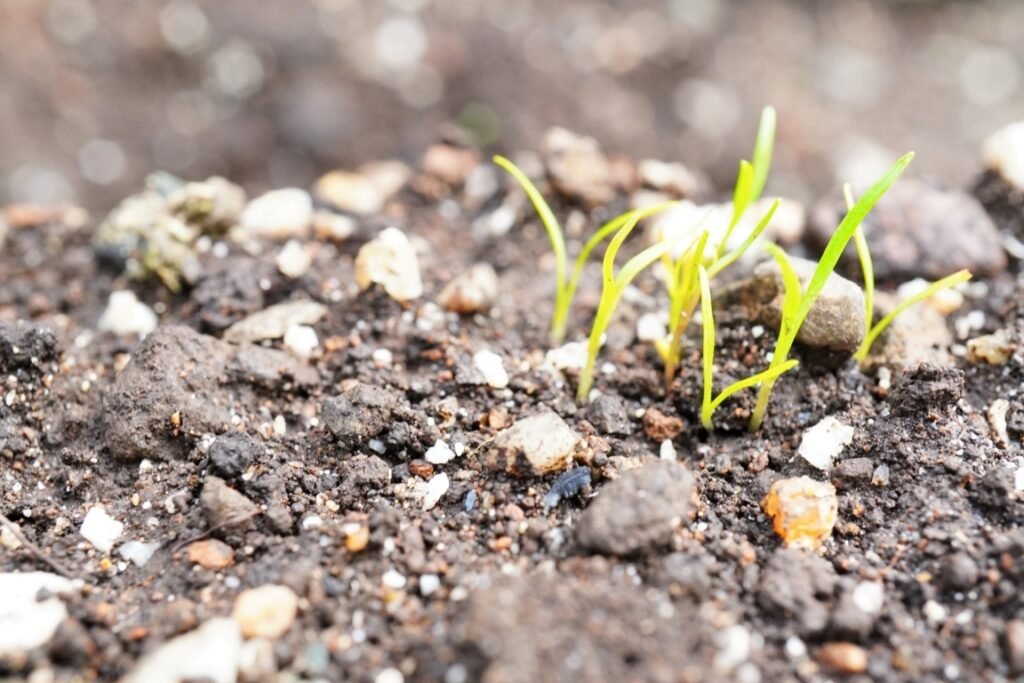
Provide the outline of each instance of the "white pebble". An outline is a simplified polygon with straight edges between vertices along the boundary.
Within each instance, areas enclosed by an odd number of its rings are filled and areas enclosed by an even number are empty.
[[[661,460],[676,460],[676,452],[673,444],[671,440],[665,439],[667,440],[662,441],[660,445],[659,455]]]
[[[843,448],[852,442],[854,434],[854,428],[839,421],[833,415],[825,418],[804,433],[797,453],[814,467],[825,472],[832,467],[834,459],[842,452]]]
[[[474,365],[480,372],[489,386],[500,389],[508,386],[509,378],[507,373],[503,366],[503,362],[502,357],[488,350],[482,350],[473,355],[473,359]]]
[[[1004,127],[985,140],[983,148],[983,157],[987,166],[1001,175],[1003,179],[1018,190],[1024,190],[1024,121],[1019,121]]]
[[[374,679],[374,683],[404,683],[404,675],[398,670],[394,668],[388,668],[381,671]]]
[[[288,278],[295,279],[299,278],[307,273],[312,263],[312,259],[308,251],[299,241],[292,239],[287,242],[279,253],[276,259],[276,264],[279,271]]]
[[[94,506],[87,512],[80,529],[80,533],[93,547],[104,553],[109,553],[113,547],[114,543],[120,538],[123,532],[124,525],[107,514],[102,506]]]
[[[387,227],[375,238],[361,247],[356,258],[356,280],[360,288],[365,290],[375,283],[383,286],[388,295],[396,301],[403,302],[415,299],[422,295],[423,288],[416,251],[406,234],[394,227]]]
[[[660,315],[652,313],[648,313],[643,315],[638,319],[636,333],[638,342],[653,342],[664,340],[667,335],[667,328]]]
[[[428,463],[439,465],[447,463],[456,457],[456,453],[442,440],[437,440],[435,444],[428,449],[425,454],[425,459]]]
[[[433,509],[449,489],[450,482],[447,473],[439,473],[431,478],[425,485],[423,489],[423,510],[427,511]]]
[[[383,348],[379,348],[374,350],[371,356],[375,366],[379,368],[386,368],[391,366],[393,362],[393,354],[389,349]]]
[[[120,556],[125,559],[140,567],[145,565],[162,544],[158,542],[145,543],[132,540],[120,545],[117,552]]]
[[[884,590],[883,586],[880,582],[872,581],[861,581],[854,589],[852,596],[852,601],[859,609],[867,614],[876,614],[880,613],[884,602]]]
[[[545,358],[546,363],[558,370],[579,370],[583,368],[585,364],[587,355],[587,348],[585,343],[581,342],[570,342],[547,352]]]
[[[925,602],[922,611],[927,621],[934,626],[943,622],[948,617],[948,611],[944,606],[933,600],[929,600]]]
[[[441,588],[441,580],[437,574],[425,574],[420,576],[419,581],[419,587],[421,595],[427,598]]]
[[[308,359],[319,346],[319,341],[316,332],[311,326],[298,324],[288,328],[283,338],[283,342],[285,349],[295,356],[302,359]]]
[[[111,292],[107,306],[100,318],[98,324],[98,328],[103,331],[108,331],[118,335],[135,335],[144,336],[155,330],[158,324],[157,315],[146,304],[139,301],[133,291],[129,290]]]
[[[283,239],[307,234],[313,218],[313,205],[311,196],[307,191],[297,188],[285,188],[268,192],[250,201],[245,208],[240,219],[241,226],[250,236],[273,239]]]
[[[384,586],[397,590],[404,588],[407,582],[406,577],[394,569],[391,569],[384,573],[382,577],[382,582]]]

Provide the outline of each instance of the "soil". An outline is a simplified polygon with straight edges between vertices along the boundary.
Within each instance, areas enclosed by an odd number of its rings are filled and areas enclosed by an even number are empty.
[[[977,283],[946,322],[955,339],[948,366],[889,364],[887,372],[805,362],[778,383],[763,430],[745,431],[754,396],[745,393],[723,405],[710,435],[699,424],[700,357],[691,339],[682,374],[666,393],[654,349],[635,340],[636,317],[664,306],[659,282],[645,273],[609,332],[597,386],[604,397],[583,409],[574,403],[575,377],[544,366],[554,267],[542,229],[525,209],[508,234],[496,236],[478,227],[515,189],[503,184],[483,200],[418,170],[408,186],[345,242],[316,241],[312,269],[292,281],[273,266],[280,244],[252,254],[231,242],[203,254],[195,284],[174,295],[156,281],[138,283],[99,263],[91,245],[95,223],[77,224],[74,213],[8,208],[9,230],[0,257],[0,365],[6,380],[0,414],[0,510],[35,547],[3,545],[0,566],[4,572],[60,569],[83,583],[65,602],[70,614],[48,645],[0,665],[13,680],[118,680],[169,640],[231,610],[240,591],[266,584],[286,585],[299,597],[297,617],[271,645],[269,663],[246,674],[253,680],[446,681],[637,681],[1008,680],[1024,675],[1024,496],[1017,485],[1024,432],[1024,288],[1018,263]],[[803,431],[831,414],[856,430],[830,476],[838,490],[838,524],[819,552],[784,548],[760,506],[770,484],[783,477],[829,478],[795,455]],[[494,463],[489,441],[519,418],[555,411],[580,435],[571,479],[547,496],[560,475]],[[425,293],[415,302],[400,305],[376,287],[359,292],[353,262],[360,247],[388,223],[418,239]],[[307,362],[281,351],[281,341],[233,345],[220,339],[229,324],[274,304],[298,298],[322,302],[328,313],[315,326],[322,348]],[[764,366],[775,337],[731,308],[720,312],[716,383],[739,379]],[[501,292],[491,312],[459,317],[434,304],[444,284],[482,260],[497,269]],[[160,315],[160,327],[143,341],[96,331],[111,290],[131,288]],[[122,538],[161,544],[142,567],[97,550],[78,533],[86,512],[98,504],[124,525]],[[999,367],[967,359],[964,339],[999,330],[1016,335],[1016,355]],[[571,318],[570,339],[582,338],[599,294],[599,265],[588,266]],[[588,210],[563,197],[551,198],[560,217],[576,211],[588,232],[628,201],[621,189],[610,205]],[[490,388],[474,367],[472,354],[484,349],[500,354],[510,378],[507,388]],[[231,547],[226,566],[200,567],[192,543],[213,538]],[[433,509],[425,510],[416,488],[442,471],[450,484]],[[986,416],[996,399],[1009,400],[1007,443],[993,433]],[[445,464],[428,463],[424,454],[440,437],[463,453]],[[877,610],[864,608],[864,585],[883,587]],[[669,438],[679,465],[656,459]]]

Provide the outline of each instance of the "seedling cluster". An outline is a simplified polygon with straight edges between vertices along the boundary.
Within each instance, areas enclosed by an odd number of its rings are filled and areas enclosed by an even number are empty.
[[[529,197],[548,235],[555,259],[556,283],[550,335],[556,344],[564,341],[570,309],[586,264],[597,247],[610,238],[602,263],[602,291],[587,343],[587,355],[577,388],[577,401],[583,403],[589,398],[598,354],[623,292],[638,275],[656,263],[662,264],[668,301],[668,337],[655,344],[663,363],[666,388],[673,382],[681,361],[686,329],[700,306],[702,330],[702,425],[711,432],[714,412],[723,402],[741,390],[758,387],[757,401],[749,423],[752,431],[762,426],[775,382],[798,364],[789,356],[798,333],[851,239],[854,243],[861,267],[865,297],[866,326],[863,341],[853,358],[863,364],[876,340],[898,314],[940,291],[967,281],[971,274],[963,270],[935,282],[893,308],[889,313],[874,323],[874,280],[872,260],[861,224],[873,207],[910,164],[914,153],[905,154],[856,202],[846,186],[847,212],[833,234],[806,286],[802,285],[784,249],[768,242],[764,248],[779,266],[783,287],[781,321],[776,343],[767,368],[727,386],[714,396],[715,329],[711,285],[716,276],[743,256],[766,230],[780,203],[776,200],[737,247],[728,251],[729,241],[748,209],[759,199],[767,182],[772,156],[776,119],[775,110],[768,106],[763,112],[750,162],[741,160],[733,193],[731,217],[722,236],[713,244],[711,233],[700,220],[681,236],[664,239],[632,256],[618,271],[614,266],[620,249],[640,221],[675,206],[673,201],[627,212],[607,222],[585,242],[570,273],[564,235],[555,214],[529,178],[509,160],[498,155],[493,160],[515,179]]]

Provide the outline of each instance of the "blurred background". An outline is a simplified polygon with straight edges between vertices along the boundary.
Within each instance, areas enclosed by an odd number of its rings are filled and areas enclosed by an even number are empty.
[[[844,180],[858,181],[875,175],[904,150],[918,150],[915,172],[962,186],[978,172],[980,142],[995,129],[1024,115],[1024,3],[1017,0],[910,1],[710,0],[148,0],[1,0],[0,5],[0,201],[68,201],[103,210],[139,187],[145,174],[160,168],[191,179],[220,173],[256,192],[271,186],[307,185],[321,172],[378,158],[417,159],[427,145],[457,125],[472,142],[497,150],[536,149],[544,130],[556,124],[595,136],[609,152],[679,161],[707,171],[720,188],[732,182],[738,157],[748,155],[760,109],[769,102],[778,108],[780,123],[772,190],[806,200]]]

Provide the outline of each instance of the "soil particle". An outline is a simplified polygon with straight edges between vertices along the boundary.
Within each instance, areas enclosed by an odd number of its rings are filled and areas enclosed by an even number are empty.
[[[295,300],[274,305],[250,315],[234,324],[225,331],[224,340],[231,342],[256,342],[271,339],[281,339],[294,325],[313,325],[322,319],[327,313],[327,308],[319,303],[307,300]]]
[[[831,473],[831,478],[834,484],[840,489],[853,488],[870,484],[875,466],[871,458],[860,457],[846,459],[839,463]]]
[[[312,386],[318,382],[319,374],[316,369],[306,365],[295,357],[283,351],[244,343],[231,358],[227,369],[230,379],[272,391],[289,390],[295,388]]]
[[[709,670],[713,653],[713,630],[693,609],[641,591],[630,585],[601,580],[590,582],[570,576],[555,576],[499,577],[490,585],[472,592],[466,617],[457,629],[459,649],[470,680],[500,681],[507,683],[646,680],[655,683],[720,680]]]
[[[654,570],[652,579],[658,585],[665,586],[669,593],[675,597],[687,597],[699,603],[707,597],[713,583],[712,577],[716,571],[717,565],[714,557],[698,545],[685,552],[673,552],[660,559]]]
[[[973,192],[1000,229],[1005,230],[1018,239],[1024,238],[1024,189],[1015,187],[1000,176],[998,172],[990,170],[981,174],[974,183]]]
[[[474,264],[468,271],[459,275],[447,284],[438,296],[438,301],[446,310],[465,315],[489,311],[498,295],[499,289],[498,277],[491,265],[486,263]]]
[[[939,367],[929,364],[922,364],[896,376],[890,398],[893,414],[911,416],[926,416],[934,411],[947,409],[956,403],[962,397],[964,386],[964,373],[960,369]]]
[[[323,422],[331,432],[344,446],[355,446],[382,433],[390,425],[392,417],[404,401],[404,397],[397,391],[359,382],[340,395],[324,401],[322,412]]]
[[[623,400],[615,396],[601,395],[591,402],[586,408],[586,417],[601,434],[621,436],[628,435],[632,432],[632,425]]]
[[[971,498],[974,503],[995,512],[1008,509],[1012,511],[1014,507],[1014,502],[1019,496],[1016,486],[1016,472],[1013,467],[1006,465],[1000,465],[989,469],[971,488]]]
[[[343,488],[364,488],[379,489],[391,483],[392,473],[391,467],[385,460],[373,455],[358,454],[339,462],[339,472],[343,481]]]
[[[243,636],[247,638],[261,638],[278,639],[285,633],[294,621],[298,610],[298,596],[287,586],[269,584],[241,592],[236,600],[233,611],[233,617],[241,628]]]
[[[200,503],[207,520],[210,529],[218,529],[229,526],[246,525],[260,511],[258,506],[241,493],[227,486],[223,480],[214,476],[207,476],[200,495]]]
[[[224,542],[214,539],[208,539],[190,544],[188,548],[188,561],[210,570],[220,570],[232,565],[234,561],[234,550]]]
[[[181,326],[160,327],[136,348],[130,363],[121,371],[105,398],[103,415],[107,447],[115,457],[158,460],[183,456],[199,434],[218,431],[230,422],[229,402],[220,389],[225,380],[224,369],[227,365],[230,347],[210,337]]]
[[[823,645],[818,652],[818,660],[823,666],[848,674],[854,674],[863,673],[867,668],[869,659],[867,651],[863,648],[853,643],[843,642],[830,642]]]
[[[271,272],[262,262],[255,263],[251,260],[238,257],[231,257],[221,260],[216,260],[204,265],[204,270],[190,296],[192,301],[199,307],[197,316],[199,324],[205,329],[212,332],[221,332],[240,320],[263,309],[265,305],[264,291],[260,285],[262,279],[270,282]]]
[[[980,203],[965,192],[940,190],[918,179],[904,178],[890,188],[862,224],[871,253],[876,277],[880,280],[906,280],[918,277],[935,280],[961,269],[969,269],[976,277],[997,275],[1006,268],[1007,262],[998,231]],[[831,199],[820,204],[813,213],[808,237],[820,248],[824,247],[842,216],[841,204]],[[851,250],[847,250],[844,259],[844,272],[859,273],[859,267]]]
[[[263,453],[263,447],[257,439],[243,432],[228,432],[215,438],[208,450],[209,466],[211,473],[228,481],[238,479],[252,463],[260,460]]]
[[[667,542],[675,529],[685,522],[692,508],[695,485],[694,477],[686,468],[676,462],[656,460],[630,471],[601,489],[600,495],[592,502],[580,518],[577,529],[577,541],[581,547],[602,554],[627,556]]]
[[[797,549],[779,548],[772,556],[765,567],[758,591],[758,600],[762,607],[782,623],[790,622],[796,628],[797,634],[803,637],[813,636],[822,632],[828,625],[833,592],[838,579],[832,565],[824,559],[812,553]]]
[[[495,436],[485,457],[485,464],[494,469],[502,469],[514,474],[524,475],[563,471],[570,465],[576,449],[583,439],[561,417],[552,411],[546,411],[539,414],[520,419],[510,427]]]
[[[11,374],[27,379],[45,372],[44,366],[57,360],[58,350],[56,337],[52,330],[39,325],[23,321],[12,322],[0,320],[0,373]]]
[[[666,415],[657,408],[651,407],[646,410],[643,417],[645,432],[648,437],[655,441],[660,442],[673,439],[681,433],[684,427],[683,421],[678,417]]]

